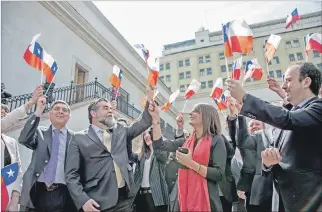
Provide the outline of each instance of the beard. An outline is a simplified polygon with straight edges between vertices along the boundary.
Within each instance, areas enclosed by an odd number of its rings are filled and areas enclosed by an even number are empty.
[[[115,120],[113,116],[108,116],[110,117],[103,118],[98,121],[107,127],[107,128],[111,128],[114,127],[116,121]]]

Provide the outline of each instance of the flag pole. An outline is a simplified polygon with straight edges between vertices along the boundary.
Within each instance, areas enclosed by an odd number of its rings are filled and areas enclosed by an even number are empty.
[[[43,60],[41,60],[41,84],[43,84],[43,74],[44,76],[43,72],[44,74],[43,65]]]
[[[182,110],[182,114],[184,111],[188,100],[188,98],[185,102],[184,106]]]
[[[49,85],[47,90],[45,94],[44,95],[46,98],[46,93],[47,95],[49,88],[50,90],[50,87],[52,84],[56,75],[55,74],[50,84]]]

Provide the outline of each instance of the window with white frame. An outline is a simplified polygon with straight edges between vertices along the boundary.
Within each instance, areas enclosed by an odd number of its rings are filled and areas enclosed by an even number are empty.
[[[198,70],[200,71],[200,76],[204,76],[205,74],[205,70],[203,69]]]
[[[205,61],[206,63],[210,63],[211,61],[210,55],[206,55],[205,57]]]
[[[204,63],[204,59],[203,56],[199,56],[198,58],[199,64],[200,64]]]
[[[185,59],[185,66],[190,66],[190,59]]]
[[[186,77],[187,79],[191,78],[191,71],[187,71],[186,73]]]
[[[205,89],[206,87],[206,82],[204,81],[202,82],[201,83],[201,89]]]
[[[169,70],[170,68],[170,63],[166,63],[166,70]]]
[[[207,69],[207,75],[212,75],[212,68],[210,67],[208,68]]]

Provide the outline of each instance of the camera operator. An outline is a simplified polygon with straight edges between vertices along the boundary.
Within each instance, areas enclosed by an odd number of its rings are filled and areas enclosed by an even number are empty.
[[[5,92],[5,87],[4,83],[1,83],[1,103],[3,104],[7,104],[7,99],[11,97],[12,97],[12,95],[6,91]]]

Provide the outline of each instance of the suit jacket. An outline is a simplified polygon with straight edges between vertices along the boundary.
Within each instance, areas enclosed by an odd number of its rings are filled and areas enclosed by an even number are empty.
[[[278,128],[281,128],[282,130],[277,140],[279,150],[282,157],[281,162],[275,165],[270,169],[273,173],[274,182],[279,191],[286,211],[301,211],[304,206],[310,206],[310,210],[316,210],[317,204],[322,202],[320,193],[322,188],[322,117],[322,100],[315,97],[306,102],[301,108],[295,111],[289,111],[283,108],[271,105],[251,95],[246,94],[241,112],[242,114],[252,118],[255,118]]]
[[[19,139],[19,143],[32,150],[33,150],[32,157],[30,164],[23,177],[23,185],[20,200],[20,205],[25,207],[34,208],[35,196],[35,184],[50,159],[51,150],[52,146],[52,127],[43,127],[39,126],[40,118],[33,114],[28,120],[25,124],[20,134]],[[73,133],[69,129],[67,135],[66,153],[72,137],[73,137]],[[66,163],[66,156],[65,161]]]
[[[129,196],[135,196],[135,188],[132,168],[129,163],[127,146],[127,142],[131,142],[133,138],[138,136],[151,126],[152,122],[152,118],[148,111],[148,107],[149,103],[147,103],[141,119],[129,127],[123,127],[122,125],[118,125],[113,130],[111,138],[111,152],[109,152],[103,143],[98,137],[92,127],[85,131],[78,133],[76,133],[71,142],[67,157],[65,172],[66,176],[66,182],[72,198],[78,210],[90,199],[94,199],[100,206],[100,210],[103,210],[114,207],[117,203],[118,199],[118,189],[113,162],[113,159],[119,167],[121,171],[122,176],[125,181],[128,191]]]
[[[215,135],[212,140],[210,157],[207,172],[207,177],[206,175],[207,182],[210,201],[211,211],[222,211],[222,205],[220,200],[218,188],[218,184],[225,176],[225,171],[227,154],[224,141],[221,135]],[[153,147],[155,150],[159,149],[165,151],[174,152],[180,147],[184,144],[185,140],[184,138],[180,138],[173,141],[165,140],[161,137],[159,140],[153,141]]]
[[[10,137],[3,134],[1,134],[2,139],[6,146],[11,159],[11,164],[15,163],[17,162],[19,166],[19,172],[16,181],[8,186],[9,201],[11,199],[12,191],[16,191],[20,193],[21,193],[22,183],[23,172],[22,172],[20,155],[18,146],[18,142],[13,138]]]
[[[244,144],[243,143],[248,132],[247,129],[238,127],[237,140],[237,147],[239,148],[240,152],[243,162],[242,168],[240,174],[239,180],[237,184],[237,189],[245,192],[249,192],[251,191],[251,187],[255,173],[256,168],[256,164],[255,160],[256,156],[256,149],[254,148],[245,148]],[[236,123],[237,117],[234,119],[230,119],[229,117],[228,121],[229,133],[231,138],[235,138],[236,136]]]
[[[164,152],[160,150],[154,150],[153,154],[149,157],[151,157],[151,163],[149,177],[150,186],[153,200],[155,206],[169,205],[169,194],[167,184],[165,178],[165,165],[167,161],[167,152]],[[143,178],[143,175],[145,163],[146,159],[148,159],[146,153],[144,153],[141,159],[138,163],[134,176],[134,181],[136,185],[136,190],[140,189]]]
[[[236,146],[237,145],[232,143],[234,142],[229,142],[226,138],[225,136],[222,136],[224,140],[227,153],[226,163],[225,172],[225,176],[222,180],[218,182],[220,188],[225,198],[230,202],[237,202],[238,200],[238,198],[236,186],[231,169],[231,161],[235,154],[235,150],[234,146]],[[234,140],[236,139],[231,139]]]
[[[22,105],[9,113],[3,118],[1,118],[1,133],[5,133],[9,131],[11,127],[15,124],[20,120],[24,118],[27,114],[26,115],[26,110],[24,106],[25,105]]]
[[[253,135],[249,135],[246,122],[246,118],[243,116],[238,116],[239,126],[239,135],[240,137],[238,145],[242,148],[255,151],[256,153],[255,157],[250,161],[244,161],[247,162],[254,162],[256,167],[254,176],[253,181],[251,185],[251,189],[250,204],[253,205],[260,205],[265,202],[269,201],[272,197],[273,191],[273,181],[272,174],[270,174],[263,176],[261,174],[262,169],[262,165],[261,152],[270,146],[271,142],[267,134],[269,133],[265,130],[258,132]],[[250,157],[247,159],[251,159]]]

